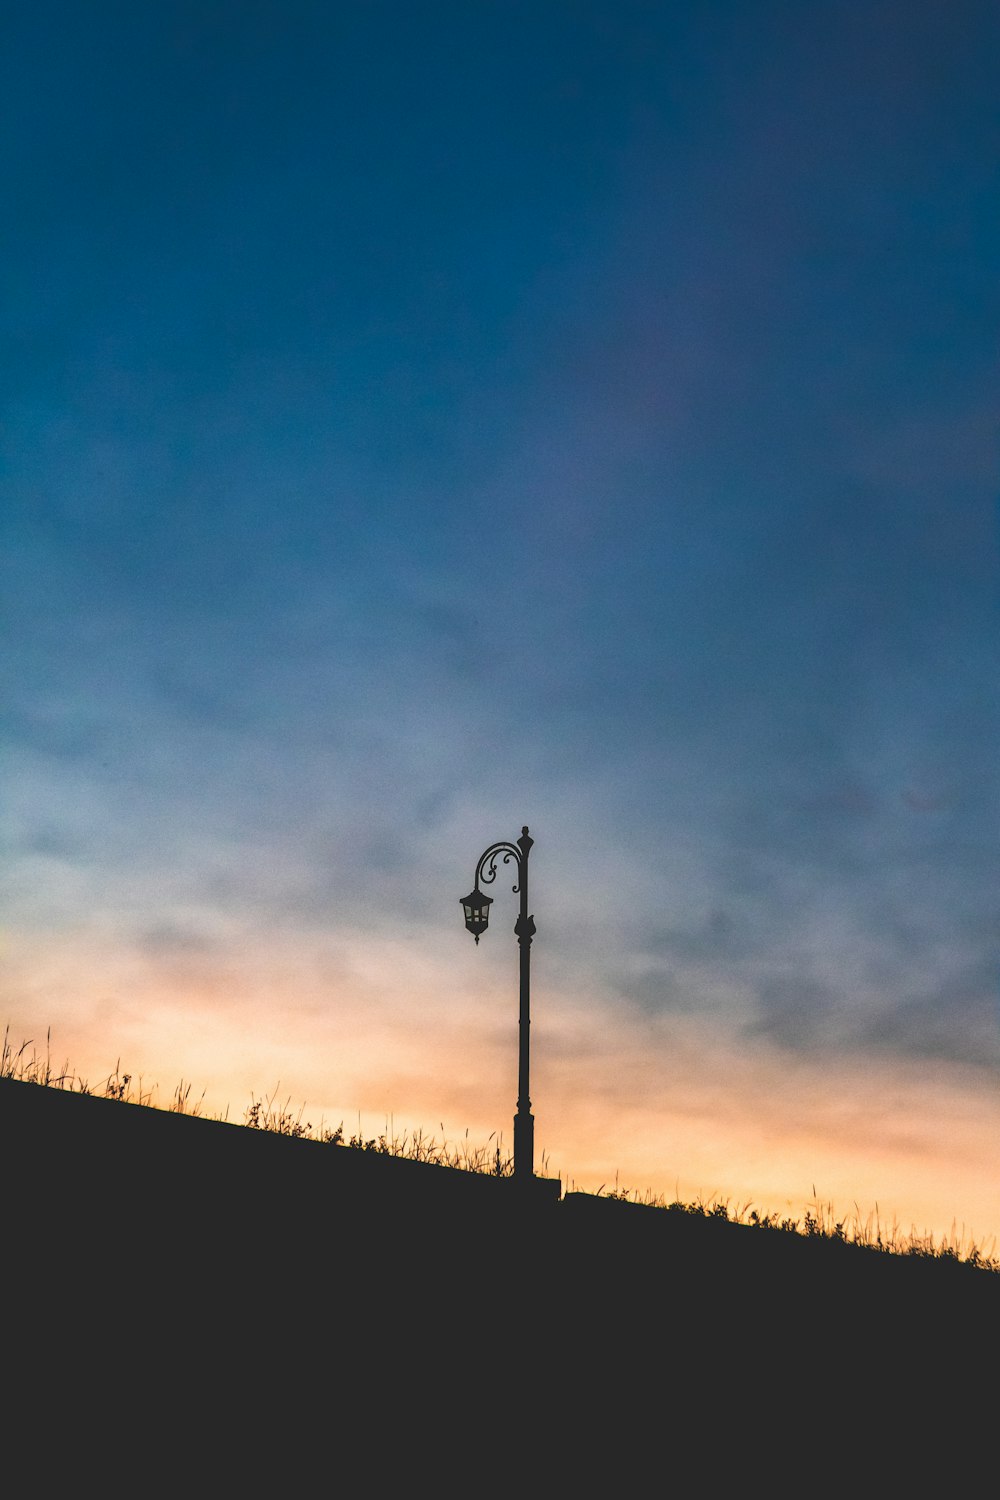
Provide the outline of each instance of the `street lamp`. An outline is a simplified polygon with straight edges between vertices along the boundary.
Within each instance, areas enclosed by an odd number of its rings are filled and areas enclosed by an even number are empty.
[[[473,934],[478,945],[480,936],[487,929],[492,898],[481,891],[480,884],[492,883],[496,879],[498,859],[505,864],[513,860],[519,877],[511,889],[520,896],[520,911],[514,930],[518,939],[520,954],[519,1059],[517,1111],[514,1120],[514,1178],[523,1181],[533,1177],[533,1118],[530,1112],[529,1079],[530,981],[530,947],[536,929],[533,917],[528,914],[528,858],[533,842],[525,825],[521,837],[514,843],[503,841],[490,845],[477,863],[473,892],[461,899],[467,929]]]

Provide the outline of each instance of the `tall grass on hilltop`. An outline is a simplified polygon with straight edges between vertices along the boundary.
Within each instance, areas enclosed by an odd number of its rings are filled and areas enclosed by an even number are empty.
[[[120,1058],[112,1073],[99,1083],[93,1085],[86,1079],[72,1071],[67,1060],[59,1070],[53,1067],[51,1049],[51,1028],[47,1030],[45,1056],[38,1053],[32,1040],[23,1041],[15,1052],[10,1042],[8,1025],[5,1029],[0,1056],[0,1077],[35,1084],[84,1095],[102,1097],[153,1108],[165,1108],[166,1112],[203,1116],[204,1091],[199,1100],[191,1103],[191,1084],[182,1080],[175,1088],[170,1102],[165,1106],[154,1103],[159,1085],[144,1089],[142,1074],[136,1079],[133,1074],[120,1072]]]
[[[750,1201],[740,1204],[714,1195],[685,1202],[647,1191],[620,1187],[616,1176],[615,1187],[606,1191],[603,1183],[594,1196],[674,1213],[713,1218],[750,1228],[839,1242],[889,1254],[958,1262],[1000,1275],[1000,1259],[993,1241],[986,1250],[953,1223],[951,1233],[936,1241],[933,1235],[902,1230],[897,1220],[883,1225],[877,1208],[863,1216],[856,1202],[851,1213],[838,1217],[831,1203],[822,1203],[815,1189],[801,1219],[759,1210]],[[252,1096],[242,1122],[244,1127],[346,1148],[393,1156],[498,1177],[513,1175],[513,1154],[503,1146],[502,1136],[491,1135],[485,1145],[473,1145],[466,1136],[457,1143],[438,1138],[421,1131],[397,1133],[388,1119],[385,1131],[374,1137],[363,1136],[359,1113],[358,1133],[345,1137],[343,1122],[331,1129],[321,1120],[318,1130],[302,1118],[305,1106],[293,1114],[290,1098],[280,1104],[277,1085],[272,1095]],[[68,1060],[60,1070],[52,1066],[51,1029],[47,1032],[45,1053],[41,1056],[30,1039],[14,1050],[6,1026],[0,1053],[0,1077],[130,1104],[226,1122],[229,1114],[205,1115],[203,1094],[191,1103],[191,1084],[180,1080],[166,1105],[155,1103],[159,1086],[144,1087],[142,1076],[121,1072],[119,1059],[109,1076],[94,1085],[70,1069]],[[543,1152],[541,1176],[547,1175],[547,1158]]]
[[[283,1105],[275,1103],[278,1092],[277,1087],[271,1096],[252,1097],[244,1113],[244,1125],[250,1128],[336,1145],[496,1176],[511,1176],[513,1171],[513,1156],[504,1150],[501,1137],[491,1135],[486,1146],[475,1146],[469,1142],[467,1130],[462,1141],[455,1143],[425,1135],[423,1131],[397,1133],[389,1120],[385,1131],[376,1136],[366,1138],[361,1132],[360,1115],[358,1133],[345,1138],[343,1121],[335,1129],[326,1128],[322,1120],[317,1132],[309,1121],[302,1123],[303,1105],[296,1116],[291,1113],[289,1098]]]
[[[357,1134],[345,1135],[343,1122],[331,1129],[321,1120],[318,1128],[303,1120],[304,1104],[295,1115],[289,1098],[281,1105],[277,1086],[271,1095],[253,1096],[241,1122],[247,1128],[371,1152],[500,1177],[513,1175],[513,1156],[501,1137],[491,1134],[486,1145],[473,1145],[467,1135],[459,1142],[448,1142],[443,1131],[440,1140],[421,1131],[397,1133],[389,1119],[384,1132],[367,1138],[361,1131],[360,1114]],[[228,1123],[229,1109],[219,1116],[205,1113],[204,1093],[192,1103],[191,1084],[181,1080],[164,1106],[157,1103],[158,1085],[145,1086],[142,1076],[121,1071],[119,1058],[112,1073],[95,1084],[73,1071],[67,1060],[60,1069],[52,1065],[51,1028],[47,1031],[45,1053],[40,1054],[32,1040],[23,1041],[16,1051],[10,1041],[8,1024],[0,1051],[0,1077],[82,1094]],[[543,1173],[547,1161],[543,1152]]]
[[[662,1195],[617,1187],[607,1192],[601,1187],[596,1194],[614,1200],[650,1206],[668,1211],[718,1219],[756,1229],[797,1234],[806,1238],[818,1238],[885,1252],[890,1254],[956,1261],[1000,1273],[1000,1260],[993,1240],[987,1248],[977,1245],[965,1229],[953,1221],[951,1232],[936,1242],[932,1234],[918,1234],[914,1227],[904,1232],[895,1216],[890,1224],[882,1223],[878,1207],[864,1216],[856,1202],[849,1214],[837,1216],[832,1202],[822,1202],[813,1186],[813,1197],[806,1205],[802,1219],[759,1210],[751,1201],[740,1204],[713,1195],[686,1203],[675,1198],[669,1201]]]

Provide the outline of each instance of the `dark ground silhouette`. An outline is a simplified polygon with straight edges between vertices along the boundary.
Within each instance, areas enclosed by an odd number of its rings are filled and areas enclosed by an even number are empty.
[[[404,1478],[417,1493],[446,1479],[467,1495],[502,1493],[505,1464],[528,1466],[525,1493],[644,1493],[689,1475],[710,1492],[742,1463],[777,1473],[808,1454],[830,1475],[845,1462],[865,1463],[863,1488],[894,1482],[947,1454],[952,1486],[994,1429],[1000,1276],[958,1264],[904,1257],[577,1194],[558,1202],[552,1186],[501,1180],[0,1079],[0,1135],[5,1205],[2,1234],[8,1368],[30,1412],[34,1399],[61,1431],[70,1417],[107,1436],[109,1457],[123,1441],[164,1466],[202,1451],[226,1494],[258,1474],[254,1454],[283,1454],[283,1487],[348,1482],[380,1495]]]

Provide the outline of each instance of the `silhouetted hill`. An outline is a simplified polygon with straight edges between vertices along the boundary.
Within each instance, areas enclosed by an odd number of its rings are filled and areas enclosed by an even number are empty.
[[[835,1425],[867,1419],[876,1407],[885,1430],[916,1420],[926,1405],[940,1423],[956,1390],[993,1353],[1000,1328],[1000,1277],[956,1262],[894,1256],[830,1241],[579,1194],[558,1200],[558,1184],[491,1177],[0,1079],[4,1284],[25,1321],[24,1344],[101,1353],[117,1403],[129,1404],[128,1350],[145,1350],[138,1368],[164,1377],[163,1390],[198,1389],[220,1424],[262,1404],[262,1382],[270,1387],[269,1421],[290,1421],[316,1398],[316,1381],[329,1391],[326,1419],[340,1434],[391,1389],[461,1421],[486,1424],[491,1410],[506,1423],[569,1425],[580,1442],[602,1423],[621,1436],[663,1426],[664,1440],[753,1421],[786,1425],[822,1408]],[[973,1382],[960,1408],[969,1419],[979,1396]],[[205,1388],[206,1366],[220,1372],[209,1396]]]

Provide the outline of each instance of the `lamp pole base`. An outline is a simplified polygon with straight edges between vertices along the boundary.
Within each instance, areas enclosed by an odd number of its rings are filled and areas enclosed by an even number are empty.
[[[533,1174],[534,1144],[534,1119],[530,1112],[519,1110],[514,1119],[514,1178],[519,1179],[531,1178]]]

